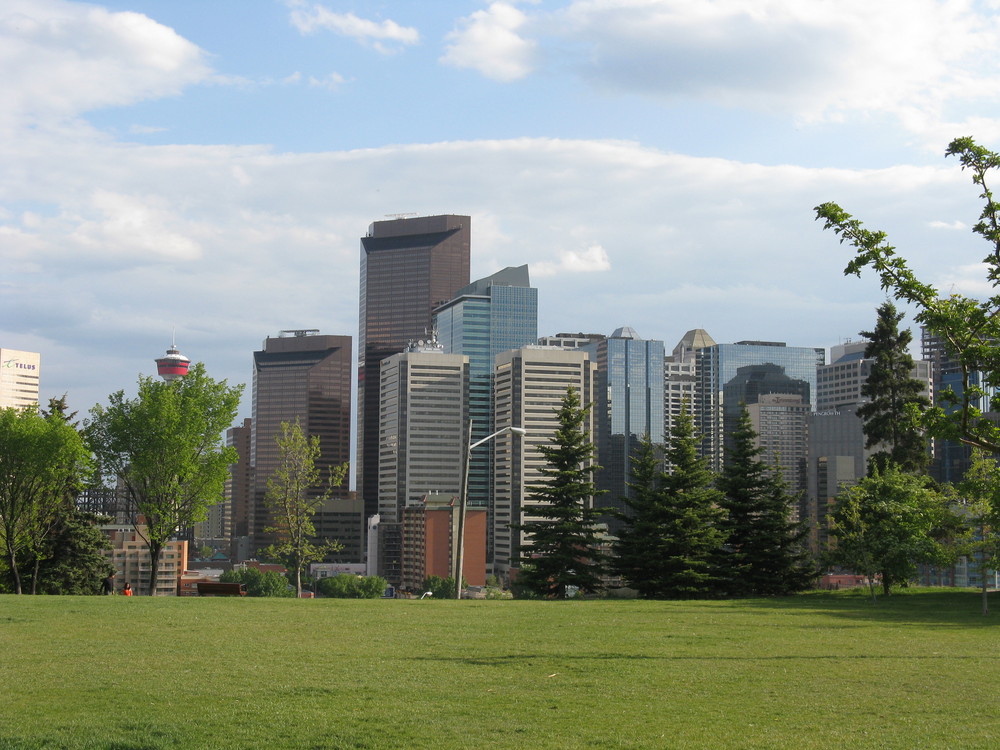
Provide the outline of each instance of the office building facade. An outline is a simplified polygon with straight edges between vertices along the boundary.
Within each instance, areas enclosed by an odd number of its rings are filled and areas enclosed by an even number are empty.
[[[743,341],[732,344],[716,344],[700,348],[695,352],[698,382],[697,428],[702,440],[702,455],[708,459],[713,470],[719,471],[724,464],[726,449],[740,417],[744,403],[748,406],[759,403],[761,396],[778,394],[801,398],[801,403],[796,408],[807,413],[812,411],[816,392],[817,367],[825,362],[825,351],[821,349],[788,346],[780,342]],[[794,493],[805,489],[804,467],[799,467],[793,471],[800,479],[788,487]],[[794,439],[802,444],[794,455],[804,455],[807,449],[808,433],[797,434]],[[767,441],[768,436],[762,434],[761,439]]]
[[[267,483],[278,464],[280,456],[276,440],[283,422],[298,422],[307,437],[319,437],[321,453],[316,465],[325,477],[330,470],[350,461],[351,387],[354,367],[351,336],[319,335],[315,329],[286,331],[265,340],[262,350],[254,352],[253,394],[250,455],[253,483],[248,523],[253,555],[275,541],[274,535],[264,530],[273,524],[265,502]],[[361,562],[363,540],[363,518],[361,506],[348,489],[349,484],[346,478],[340,487],[333,488],[331,497],[313,517],[319,539],[340,541],[344,548],[330,557],[330,562]]]
[[[584,351],[570,349],[564,350],[541,347],[527,347],[497,355],[494,389],[496,430],[520,426],[526,431],[523,436],[506,430],[495,439],[493,540],[494,545],[493,571],[499,576],[508,578],[518,569],[522,555],[526,555],[524,533],[510,526],[538,519],[532,512],[532,487],[545,479],[541,471],[548,463],[538,447],[550,444],[559,426],[557,414],[569,387],[575,388],[582,404],[591,404],[594,398],[595,365]],[[590,440],[594,439],[594,418],[591,410],[584,428]]]
[[[416,345],[409,351],[386,358],[381,362],[379,484],[378,513],[383,524],[402,522],[403,509],[409,505],[423,503],[426,496],[458,498],[462,490],[462,475],[467,443],[467,409],[465,396],[468,387],[469,359],[462,355],[442,353],[439,345]]]
[[[0,408],[23,408],[38,405],[41,366],[39,353],[23,351],[0,347]]]
[[[358,494],[364,504],[366,517],[378,512],[378,496],[380,363],[387,357],[402,352],[410,342],[431,338],[434,308],[454,298],[456,291],[469,284],[471,221],[469,216],[441,215],[427,217],[405,218],[374,222],[361,240],[357,448],[355,467]]]
[[[596,487],[602,492],[601,505],[626,513],[629,507],[625,500],[632,497],[631,478],[631,461],[645,435],[656,445],[664,443],[664,345],[662,341],[641,339],[633,328],[623,326],[598,343],[582,347],[596,367],[593,410],[596,436],[597,462],[601,469],[595,475]],[[613,533],[620,527],[621,521],[610,514],[605,520]]]
[[[468,406],[472,429],[470,443],[480,441],[495,431],[493,416],[493,374],[496,356],[501,353],[533,344],[537,338],[537,290],[531,287],[527,265],[507,268],[488,277],[475,281],[459,291],[453,299],[435,311],[435,324],[438,338],[445,352],[466,355],[469,360]],[[476,450],[471,460],[468,482],[468,502],[470,507],[487,509],[492,517],[493,443],[487,443]]]

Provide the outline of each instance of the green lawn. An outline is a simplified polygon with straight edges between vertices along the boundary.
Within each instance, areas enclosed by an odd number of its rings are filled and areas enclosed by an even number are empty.
[[[398,601],[0,596],[0,748],[555,748],[995,748],[1000,746],[1000,616],[982,617],[976,592],[915,591],[872,603],[861,594],[813,594],[786,599],[709,602],[575,601]]]

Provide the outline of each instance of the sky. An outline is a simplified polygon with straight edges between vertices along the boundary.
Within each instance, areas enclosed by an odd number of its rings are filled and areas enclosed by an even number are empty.
[[[0,346],[42,353],[41,403],[61,394],[82,414],[120,388],[130,393],[171,343],[218,378],[251,386],[252,352],[281,330],[309,328],[357,337],[359,243],[371,222],[398,214],[472,216],[472,280],[526,262],[539,293],[539,333],[611,331],[625,325],[672,348],[688,329],[703,328],[719,343],[756,339],[827,348],[871,329],[884,294],[873,276],[843,276],[852,251],[815,220],[814,206],[834,200],[871,228],[884,229],[921,278],[946,292],[983,293],[985,245],[970,232],[981,208],[977,188],[944,151],[960,135],[1000,150],[1000,1],[871,0],[391,0],[118,0],[96,4],[55,0],[2,0],[0,18]]]

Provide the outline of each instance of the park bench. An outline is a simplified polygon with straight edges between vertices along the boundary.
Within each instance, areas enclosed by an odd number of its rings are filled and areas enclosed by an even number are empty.
[[[197,582],[198,596],[246,596],[247,592],[246,585],[241,583],[209,582]]]

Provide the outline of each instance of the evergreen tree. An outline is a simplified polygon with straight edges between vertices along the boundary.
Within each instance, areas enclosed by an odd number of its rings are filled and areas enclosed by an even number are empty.
[[[792,520],[793,497],[789,495],[779,468],[769,466],[759,458],[765,450],[756,444],[757,434],[753,427],[748,410],[744,406],[737,428],[733,435],[733,449],[727,456],[727,462],[716,484],[724,496],[720,504],[727,514],[721,526],[725,534],[725,544],[721,557],[721,565],[727,593],[736,596],[781,595],[804,590],[816,575],[805,548],[806,528]]]
[[[931,404],[924,394],[924,386],[911,375],[914,363],[908,351],[913,336],[908,329],[898,329],[904,313],[898,313],[893,303],[886,301],[878,309],[875,331],[859,333],[870,341],[865,350],[865,358],[875,360],[860,393],[870,401],[858,408],[857,415],[864,420],[866,448],[880,448],[869,458],[869,467],[884,468],[890,461],[905,471],[916,474],[923,473],[929,464],[928,443],[923,431],[918,426],[913,409],[922,412]]]
[[[634,496],[626,501],[631,512],[623,517],[625,524],[616,547],[616,569],[644,598],[697,598],[716,593],[719,583],[716,562],[723,536],[718,526],[722,516],[718,506],[722,495],[714,486],[715,477],[699,454],[692,419],[685,408],[675,423],[666,448],[667,472],[660,469],[654,446],[646,439],[633,460],[632,481]]]
[[[599,549],[598,520],[605,510],[594,507],[593,498],[598,492],[593,482],[593,473],[599,468],[593,463],[594,447],[586,428],[590,408],[582,406],[576,390],[570,386],[557,411],[559,426],[549,445],[537,447],[547,461],[541,472],[547,479],[530,488],[531,514],[540,519],[511,527],[526,533],[526,544],[521,550],[521,567],[518,576],[518,587],[536,596],[562,598],[566,596],[568,587],[577,587],[582,593],[601,590],[606,557]]]
[[[97,524],[111,520],[69,506],[61,513],[57,523],[46,540],[43,554],[30,565],[26,564],[24,569],[32,569],[32,591],[43,594],[70,594],[87,595],[99,593],[101,581],[114,570],[109,558],[103,551],[112,549],[107,537],[100,529]]]

